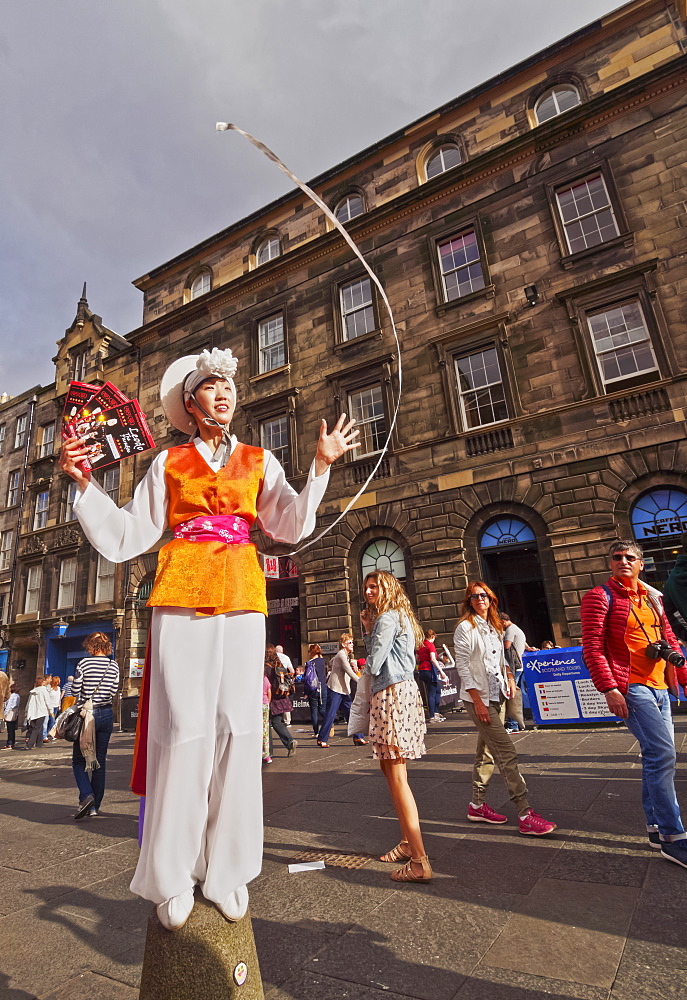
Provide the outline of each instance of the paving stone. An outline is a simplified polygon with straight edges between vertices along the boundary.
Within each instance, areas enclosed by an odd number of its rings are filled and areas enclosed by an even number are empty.
[[[649,865],[652,860],[647,850],[645,858],[632,855],[617,854],[611,850],[603,851],[580,851],[571,847],[557,852],[546,872],[547,878],[562,879],[578,882],[589,882],[628,886],[642,886]]]
[[[485,965],[529,973],[534,969],[546,969],[552,978],[595,986],[610,988],[618,966],[638,893],[636,888],[605,885],[593,891],[589,884],[543,878],[523,901],[519,912],[489,950],[484,960]]]
[[[473,840],[466,837],[456,844],[435,863],[436,872],[455,876],[463,889],[467,887],[474,890],[488,892],[494,888],[494,872],[500,872],[499,881],[506,893],[528,894],[543,874],[547,874],[552,861],[560,852],[559,846],[549,846],[539,850],[530,850],[524,845],[500,842],[496,839],[492,842]]]
[[[480,963],[473,971],[472,976],[467,978],[456,994],[454,1000],[608,1000],[608,989],[593,987],[551,979],[547,977],[488,967]]]
[[[94,973],[86,973],[72,979],[57,989],[44,996],[40,1000],[138,1000],[139,990],[128,985]]]
[[[499,911],[486,904],[459,902],[429,893],[436,886],[430,885],[409,885],[398,891],[372,913],[358,920],[355,926],[317,954],[317,971],[334,978],[375,988],[384,988],[424,1000],[451,1000],[464,977],[478,961],[512,916],[509,912]],[[314,973],[315,965],[311,958],[303,967]]]
[[[320,974],[305,972],[299,972],[280,986],[265,992],[265,1000],[405,1000],[409,995],[379,989],[362,987],[358,984],[352,984]]]

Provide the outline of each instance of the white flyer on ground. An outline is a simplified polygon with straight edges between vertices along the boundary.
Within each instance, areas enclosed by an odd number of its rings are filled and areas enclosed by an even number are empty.
[[[575,681],[579,701],[583,718],[614,717],[608,708],[607,702],[605,696],[598,691],[590,679],[580,678]]]
[[[574,719],[579,718],[579,713],[573,687],[572,681],[571,680],[555,681],[541,682],[534,685],[540,713],[543,720],[548,721],[559,719]]]

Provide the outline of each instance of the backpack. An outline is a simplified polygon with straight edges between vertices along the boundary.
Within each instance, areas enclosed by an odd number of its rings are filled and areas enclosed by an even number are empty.
[[[312,692],[318,690],[319,686],[319,678],[318,678],[314,659],[313,659],[306,662],[303,678],[303,683],[308,690]]]

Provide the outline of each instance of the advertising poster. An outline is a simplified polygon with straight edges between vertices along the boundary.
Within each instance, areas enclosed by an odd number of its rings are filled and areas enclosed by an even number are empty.
[[[567,648],[526,652],[523,657],[524,676],[534,721],[539,725],[569,723],[621,721],[609,712],[604,695],[597,691],[583,662],[581,646]]]

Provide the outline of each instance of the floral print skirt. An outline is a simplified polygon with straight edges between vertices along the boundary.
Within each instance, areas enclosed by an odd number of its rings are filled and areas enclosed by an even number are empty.
[[[424,737],[427,730],[421,696],[414,678],[410,678],[372,694],[370,704],[370,723],[369,738],[373,746],[373,755],[375,759],[419,759],[425,752]]]
[[[264,759],[270,756],[270,745],[269,741],[270,733],[269,704],[263,704],[262,708],[263,724],[262,757]]]

